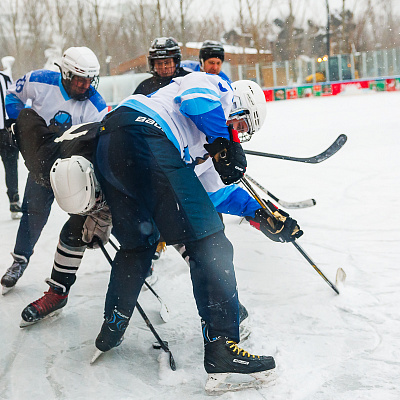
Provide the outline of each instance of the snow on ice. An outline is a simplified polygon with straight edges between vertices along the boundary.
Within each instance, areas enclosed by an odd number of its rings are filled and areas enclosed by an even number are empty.
[[[288,202],[314,197],[318,205],[305,209],[288,210],[298,220],[305,234],[298,242],[332,282],[340,266],[347,272],[346,285],[338,297],[291,244],[273,243],[238,217],[225,216],[226,231],[235,248],[235,261],[240,298],[249,311],[252,334],[241,346],[256,354],[274,355],[277,365],[277,379],[273,386],[220,395],[221,399],[316,400],[398,400],[400,396],[400,322],[399,225],[400,140],[398,124],[400,92],[389,92],[306,99],[269,103],[265,127],[244,147],[255,150],[303,157],[316,154],[328,147],[340,133],[348,134],[348,143],[328,161],[313,165],[248,156],[248,173],[274,194]],[[163,323],[159,315],[160,304],[149,291],[142,291],[139,300],[163,340],[168,341],[177,365],[176,373],[169,369],[166,355],[152,347],[154,338],[139,315],[135,313],[121,346],[105,354],[93,365],[89,364],[103,317],[103,305],[110,269],[101,251],[87,251],[67,305],[60,316],[23,329],[19,328],[20,313],[27,304],[37,299],[47,287],[43,280],[50,274],[59,231],[67,217],[55,204],[28,268],[15,289],[0,299],[0,399],[160,399],[167,400],[208,398],[204,391],[206,376],[203,366],[202,339],[187,266],[173,248],[168,248],[156,265],[159,278],[155,288],[170,310],[170,322]],[[10,219],[4,183],[2,183],[0,218],[2,260],[1,275],[10,265],[18,222]],[[20,159],[20,187],[22,192],[27,173]]]

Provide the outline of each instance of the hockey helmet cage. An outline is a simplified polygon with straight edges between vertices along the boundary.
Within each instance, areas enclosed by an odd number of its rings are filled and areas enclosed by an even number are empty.
[[[93,208],[100,191],[100,187],[95,176],[92,163],[82,156],[74,156],[64,159],[57,159],[51,168],[50,173],[50,180],[56,201],[62,210],[72,214],[85,214]]]
[[[255,82],[248,80],[240,80],[232,83],[232,87],[234,92],[233,101],[233,105],[228,120],[232,121],[243,119],[247,124],[248,128],[247,132],[239,132],[239,137],[242,143],[243,142],[249,141],[254,133],[260,130],[266,118],[266,101],[264,93],[260,86]]]
[[[199,53],[199,57],[201,65],[203,65],[206,60],[210,58],[219,58],[223,63],[224,59],[224,49],[222,43],[217,41],[208,40],[203,42],[202,46],[200,49]]]
[[[148,64],[149,62],[150,71],[154,74],[154,59],[164,59],[173,58],[177,68],[178,68],[181,60],[181,50],[177,41],[177,40],[172,37],[162,37],[154,39],[149,49]]]

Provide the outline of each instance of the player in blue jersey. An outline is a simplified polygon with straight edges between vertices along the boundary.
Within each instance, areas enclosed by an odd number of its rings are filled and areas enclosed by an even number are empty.
[[[74,125],[95,121],[101,121],[107,111],[106,103],[96,89],[99,77],[99,63],[94,53],[86,47],[71,47],[65,51],[62,58],[59,73],[47,70],[38,70],[30,72],[18,80],[8,89],[6,99],[6,108],[9,118],[16,119],[21,110],[30,102],[32,110],[36,111],[45,121],[52,131],[60,134]],[[30,173],[26,184],[22,208],[22,216],[19,227],[13,254],[14,262],[1,279],[4,294],[13,288],[27,267],[30,258],[33,253],[34,247],[48,218],[54,197],[51,188],[42,186],[36,183]]]
[[[224,49],[222,43],[216,41],[208,40],[203,42],[202,46],[199,52],[199,61],[194,61],[186,60],[181,62],[181,66],[186,69],[191,70],[195,72],[202,71],[207,73],[214,74],[218,75],[229,82],[231,82],[229,78],[222,70],[222,65],[224,61],[225,54]]]
[[[94,162],[94,169],[112,215],[113,231],[121,246],[114,259],[105,304],[105,319],[95,344],[99,351],[105,352],[120,344],[134,309],[140,291],[152,262],[152,257],[161,234],[168,244],[184,243],[189,257],[193,291],[199,314],[203,322],[203,333],[205,344],[205,367],[207,372],[222,377],[222,373],[266,374],[275,367],[274,358],[253,356],[236,346],[239,339],[239,312],[232,246],[224,233],[223,226],[213,205],[194,171],[195,166],[212,157],[214,166],[226,185],[236,182],[245,173],[246,163],[244,151],[226,122],[251,128],[247,109],[236,101],[230,84],[214,74],[193,73],[181,78],[176,78],[168,85],[149,96],[135,95],[127,98],[105,118],[101,129]]]

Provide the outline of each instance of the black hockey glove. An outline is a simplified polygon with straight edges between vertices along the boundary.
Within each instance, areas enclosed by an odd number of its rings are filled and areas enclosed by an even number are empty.
[[[204,145],[204,147],[213,159],[214,167],[219,174],[224,184],[229,185],[236,182],[242,178],[246,170],[247,164],[246,157],[237,135],[236,131],[232,129],[232,125],[229,124],[230,140],[220,137],[215,139],[213,143]]]
[[[303,235],[303,232],[298,225],[296,220],[292,219],[286,212],[276,208],[269,200],[267,203],[273,211],[272,212],[275,218],[270,217],[266,210],[262,208],[258,209],[255,213],[255,218],[246,218],[250,223],[250,224],[263,232],[270,239],[277,242],[291,242]]]

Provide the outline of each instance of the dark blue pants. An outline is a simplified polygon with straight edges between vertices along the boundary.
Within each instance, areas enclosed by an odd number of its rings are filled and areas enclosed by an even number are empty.
[[[28,260],[33,253],[34,248],[47,221],[49,216],[54,197],[52,190],[53,189],[44,187],[36,183],[29,173],[27,181],[22,205],[21,209],[23,214],[19,225],[14,252],[15,254],[25,256]]]
[[[206,323],[210,337],[225,336],[239,342],[238,323],[238,303],[235,274],[233,264],[233,248],[223,232],[223,225],[208,196],[192,169],[181,160],[179,152],[161,130],[148,124],[135,122],[137,116],[143,115],[122,106],[112,113],[105,123],[105,129],[99,139],[95,163],[95,170],[112,214],[113,224],[113,233],[121,244],[121,249],[114,258],[106,300],[105,317],[109,317],[114,308],[129,316],[132,314],[142,285],[149,269],[160,233],[168,244],[184,243],[190,258],[193,290],[199,314]]]
[[[4,166],[5,174],[5,179],[7,190],[7,195],[10,202],[16,201],[14,196],[18,194],[18,156],[19,152],[16,147],[7,146],[0,148],[0,154]]]

